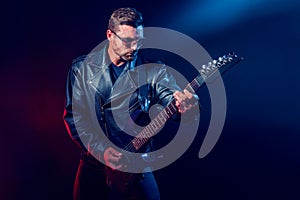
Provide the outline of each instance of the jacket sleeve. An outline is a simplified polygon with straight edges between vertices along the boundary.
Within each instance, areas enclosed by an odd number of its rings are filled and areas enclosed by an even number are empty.
[[[176,78],[169,72],[164,64],[163,63],[159,70],[155,79],[155,83],[151,84],[154,85],[151,87],[155,88],[155,102],[159,103],[160,104],[164,107],[173,100],[174,100],[173,93],[176,91],[181,91],[182,93],[182,89],[177,85]],[[184,122],[190,121],[191,119],[195,120],[199,117],[196,116],[200,113],[197,113],[198,109],[193,109],[183,115],[182,118]],[[181,118],[181,114],[177,112],[171,118],[177,121]],[[199,105],[200,105],[198,95],[194,94],[195,99],[197,99]]]
[[[177,84],[175,79],[167,70],[167,69],[164,64],[162,64],[158,65],[159,69],[156,71],[158,71],[155,75],[155,76],[152,80],[152,88],[154,88],[154,92],[153,97],[155,97],[154,102],[158,103],[165,107],[165,106],[169,103],[174,99],[173,94],[176,90],[181,91],[181,89]]]
[[[70,136],[84,152],[88,152],[92,154],[96,159],[103,161],[103,153],[107,146],[106,137],[101,128],[94,123],[98,120],[92,118],[90,111],[94,108],[90,109],[95,105],[88,104],[89,95],[87,95],[82,78],[79,68],[83,63],[83,61],[74,61],[71,68],[70,68],[67,76],[66,89],[66,94],[64,110],[63,119],[67,130]]]

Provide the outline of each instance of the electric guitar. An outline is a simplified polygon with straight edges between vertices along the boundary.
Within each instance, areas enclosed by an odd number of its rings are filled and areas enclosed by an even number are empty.
[[[148,125],[144,127],[130,143],[122,149],[122,153],[126,158],[126,163],[128,167],[133,167],[134,159],[127,152],[138,152],[147,142],[152,137],[163,127],[169,118],[177,112],[177,108],[175,104],[175,100],[173,100],[153,119],[151,121]],[[188,84],[185,88],[189,91],[196,91],[208,81],[214,80],[226,71],[239,62],[243,59],[243,58],[234,53],[230,53],[225,55],[202,66],[199,71],[199,75]],[[107,182],[108,186],[117,190],[121,192],[125,192],[129,190],[133,187],[136,182],[139,181],[142,175],[138,173],[130,173],[112,169],[106,166],[105,170],[107,178]]]

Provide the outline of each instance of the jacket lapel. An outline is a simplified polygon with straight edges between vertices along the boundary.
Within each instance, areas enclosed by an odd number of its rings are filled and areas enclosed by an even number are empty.
[[[89,68],[91,68],[92,75],[88,80],[88,84],[97,90],[97,93],[104,99],[104,104],[108,104],[112,101],[116,100],[134,92],[137,88],[136,81],[134,80],[136,76],[131,75],[136,74],[134,71],[136,59],[130,62],[128,62],[123,72],[120,76],[116,81],[113,86],[109,67],[111,62],[106,53],[106,47],[105,49],[91,55],[90,59],[87,64]]]

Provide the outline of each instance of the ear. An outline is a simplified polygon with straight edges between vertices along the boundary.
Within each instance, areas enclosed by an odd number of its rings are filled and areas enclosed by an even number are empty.
[[[113,34],[111,31],[111,30],[108,29],[106,32],[107,39],[110,41]]]

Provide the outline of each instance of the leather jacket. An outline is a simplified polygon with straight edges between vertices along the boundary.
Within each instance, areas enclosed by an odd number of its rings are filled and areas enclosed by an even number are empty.
[[[139,71],[141,65],[147,64],[138,54],[133,61],[127,62],[124,70],[117,80],[113,84],[110,67],[111,63],[107,53],[107,45],[101,49],[86,56],[81,56],[74,60],[68,74],[66,86],[66,98],[63,117],[67,129],[72,139],[76,141],[84,151],[89,152],[98,159],[103,160],[103,152],[112,142],[122,148],[133,138],[123,131],[129,126],[126,120],[128,120],[128,113],[147,113],[148,109],[151,105],[158,104],[165,106],[173,99],[173,92],[180,89],[177,85],[173,77],[168,73],[164,64],[159,63],[151,64],[151,66]],[[141,101],[141,90],[147,90],[148,96]],[[139,86],[139,79],[145,79],[146,84]],[[147,101],[150,105],[143,105]],[[146,117],[140,117],[143,119],[149,119]]]

